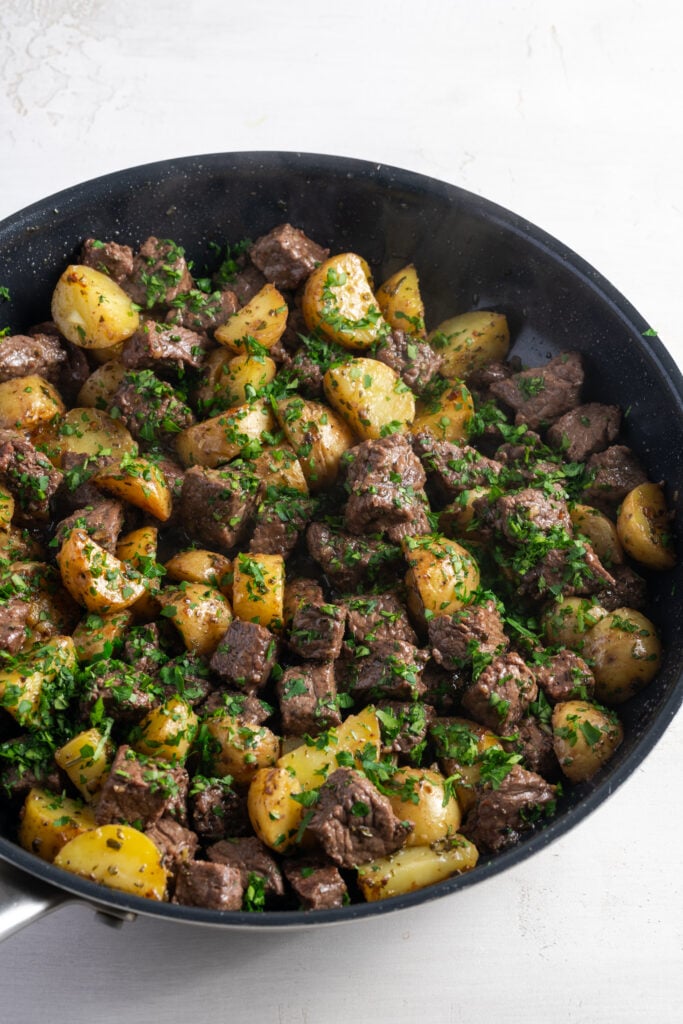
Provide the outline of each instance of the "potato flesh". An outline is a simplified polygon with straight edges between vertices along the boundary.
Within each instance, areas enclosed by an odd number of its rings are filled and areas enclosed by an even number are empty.
[[[468,436],[468,428],[475,411],[472,396],[464,384],[459,384],[432,402],[418,404],[414,421],[411,428],[411,433],[416,434],[427,431],[439,440],[455,442],[466,440]]]
[[[282,767],[268,767],[257,770],[250,784],[248,795],[248,811],[250,820],[256,834],[260,840],[273,850],[283,852],[297,842],[304,811],[303,805],[292,798],[302,792],[301,784],[294,773]]]
[[[479,572],[476,562],[470,553],[455,541],[439,536],[433,537],[405,538],[402,542],[404,553],[410,567],[406,576],[409,606],[420,619],[425,615],[450,615],[466,605],[479,584]]]
[[[123,610],[132,606],[145,592],[145,586],[138,574],[91,539],[85,530],[78,528],[72,530],[56,555],[64,584],[75,600],[92,612],[111,612]]]
[[[94,815],[91,809],[70,798],[35,786],[29,791],[21,811],[18,838],[20,845],[25,849],[46,861],[52,862],[61,849],[73,839],[96,826]]]
[[[238,783],[250,784],[260,769],[275,766],[280,748],[279,738],[268,728],[246,722],[238,717],[226,713],[209,718],[207,722],[207,730],[219,747],[213,763],[213,772],[219,776],[230,776]]]
[[[251,467],[256,475],[268,486],[293,489],[307,495],[309,491],[302,465],[291,446],[283,445],[268,447],[252,462]]]
[[[443,359],[441,370],[442,375],[450,379],[463,379],[476,370],[490,363],[505,359],[509,349],[509,329],[504,315],[485,311],[474,311],[458,315],[443,322],[428,336],[428,340]]]
[[[356,443],[353,432],[342,418],[328,406],[318,402],[295,398],[278,402],[277,417],[283,431],[299,460],[307,483],[311,491],[315,492],[332,485],[336,481],[342,454]]]
[[[340,726],[327,731],[323,741],[318,740],[310,745],[304,742],[280,757],[277,763],[278,767],[285,769],[294,775],[304,790],[316,788],[322,784],[327,776],[341,764],[336,755],[343,752],[352,755],[356,761],[356,767],[360,767],[360,755],[368,750],[375,759],[379,757],[381,736],[379,722],[374,707],[368,706],[357,714],[348,716]]]
[[[0,382],[0,429],[16,430],[31,436],[65,412],[65,406],[58,392],[49,382],[39,375],[29,375]]]
[[[577,700],[558,703],[553,709],[552,722],[554,750],[563,773],[574,783],[586,781],[594,776],[613,755],[623,741],[623,729],[615,715],[591,703]]]
[[[242,353],[249,348],[251,338],[265,349],[270,349],[278,342],[286,327],[288,315],[288,308],[284,298],[273,284],[268,283],[242,308],[230,316],[226,323],[218,327],[214,333],[215,339],[234,353]]]
[[[127,825],[105,825],[82,833],[62,847],[54,860],[56,866],[86,879],[129,894],[163,901],[166,893],[167,874],[162,864],[160,851],[152,841],[141,832]]]
[[[451,793],[446,791],[445,778],[437,771],[430,769],[404,768],[400,770],[391,779],[391,788],[399,791],[395,794],[391,792],[388,796],[395,815],[401,820],[411,821],[413,828],[406,841],[406,846],[427,846],[457,832],[461,822],[461,812],[457,801]]]
[[[478,855],[476,847],[462,836],[458,835],[435,846],[420,846],[406,847],[387,857],[368,862],[358,867],[358,883],[367,901],[375,901],[402,895],[429,886],[453,876],[470,870],[476,866]]]
[[[51,636],[45,643],[41,643],[9,661],[9,667],[0,669],[0,705],[15,718],[21,726],[38,725],[38,714],[43,686],[54,679],[62,670],[73,672],[77,666],[76,650],[72,636]]]
[[[0,485],[0,530],[9,530],[14,513],[15,505],[14,499],[11,493],[5,488]]]
[[[187,702],[178,697],[172,697],[159,707],[153,709],[143,719],[135,733],[132,745],[137,752],[173,764],[182,764],[190,751],[191,745],[197,730],[198,721],[197,716]]]
[[[241,405],[253,400],[260,391],[276,377],[277,365],[269,356],[244,354],[235,356],[231,350],[217,350],[209,354],[203,372],[203,381],[195,396],[200,406],[211,408],[212,403],[220,402],[219,408],[228,408]]]
[[[201,583],[184,583],[176,588],[166,588],[158,593],[158,597],[163,609],[163,615],[171,620],[182,636],[186,649],[191,652],[205,656],[211,655],[229,626],[233,618],[232,610],[226,597],[217,588]]]
[[[368,348],[386,333],[388,326],[382,316],[368,277],[367,264],[356,253],[344,253],[330,258],[315,269],[306,281],[302,301],[302,310],[308,330],[318,330],[331,340],[351,350],[362,350]]]
[[[111,406],[113,397],[123,381],[127,371],[123,363],[119,360],[110,360],[99,367],[86,379],[77,396],[76,402],[78,406],[97,408],[105,410]]]
[[[377,360],[366,358],[356,358],[328,370],[323,378],[326,397],[335,410],[342,416],[357,436],[363,439],[377,439],[389,432],[405,432],[413,421],[415,414],[415,397],[394,370]]]
[[[94,475],[94,483],[105,492],[123,500],[163,522],[169,519],[172,511],[172,498],[170,489],[162,472],[158,466],[146,459],[135,458],[109,465]]]
[[[79,265],[69,265],[61,276],[55,288],[52,299],[52,317],[62,334],[73,344],[90,349],[107,349],[124,341],[135,333],[139,325],[139,315],[132,301],[119,285],[106,275],[90,267]]]
[[[633,489],[624,499],[620,508],[617,520],[617,532],[622,544],[630,556],[649,569],[660,571],[672,569],[676,563],[676,555],[671,534],[670,516],[663,490],[660,485],[652,483],[644,483]]]
[[[176,440],[176,449],[182,463],[185,467],[200,465],[212,468],[239,455],[250,442],[260,442],[264,434],[272,433],[276,426],[275,419],[269,406],[262,402],[255,402],[251,404],[246,404],[188,427],[179,433]]]
[[[69,777],[72,783],[79,791],[86,801],[90,801],[100,789],[108,773],[113,753],[113,746],[97,728],[82,731],[55,752],[55,761]]]
[[[244,553],[237,556],[233,564],[233,610],[236,617],[245,621],[255,622],[273,630],[281,630],[283,623],[283,614],[285,575],[285,565],[283,557],[277,554],[250,554]]]
[[[75,407],[67,412],[58,425],[56,442],[61,456],[66,452],[96,457],[104,452],[117,457],[137,452],[137,446],[130,433],[120,421],[116,420],[100,409],[84,407]]]
[[[415,266],[410,264],[394,274],[377,289],[376,298],[383,316],[393,329],[400,330],[417,338],[425,338],[425,311],[420,292],[418,276]]]
[[[232,599],[232,577],[233,573],[232,560],[219,553],[203,549],[192,549],[185,551],[179,552],[168,560],[164,565],[169,579],[178,582],[182,581],[207,584],[217,588],[230,600]]]

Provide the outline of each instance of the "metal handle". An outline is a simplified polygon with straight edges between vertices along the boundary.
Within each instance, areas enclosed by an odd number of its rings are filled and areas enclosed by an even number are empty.
[[[65,904],[74,900],[73,896],[16,869],[4,861],[0,859],[0,942],[20,929]]]

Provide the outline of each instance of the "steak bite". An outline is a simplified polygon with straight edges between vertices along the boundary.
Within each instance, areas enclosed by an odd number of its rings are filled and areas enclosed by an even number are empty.
[[[62,480],[62,473],[55,469],[47,457],[36,449],[31,443],[15,431],[2,429],[0,433],[0,485],[4,486],[14,497],[16,504],[14,516],[17,523],[34,525],[38,522],[44,523],[50,519],[52,500],[57,491]]]
[[[475,720],[496,734],[510,734],[525,715],[530,704],[538,696],[538,688],[534,675],[517,653],[509,652],[495,658],[466,690],[462,698],[462,704]]]
[[[13,335],[2,338],[0,345],[0,382],[32,375],[38,375],[53,384],[59,385],[61,372],[67,362],[67,355],[58,338],[47,334],[38,333],[34,335]]]
[[[546,534],[553,530],[564,530],[570,538],[573,534],[572,523],[566,502],[558,496],[549,496],[542,490],[527,488],[515,493],[502,495],[497,501],[495,508],[496,517],[495,526],[511,544],[523,546],[538,533]]]
[[[182,825],[186,825],[186,800],[189,780],[186,770],[136,753],[128,745],[122,745],[117,750],[110,772],[103,785],[95,809],[95,818],[98,825],[127,823],[145,829],[152,827],[163,817],[170,816]]]
[[[621,607],[627,607],[639,610],[645,609],[648,597],[646,581],[627,565],[615,565],[610,568],[610,573],[613,578],[612,582],[596,590],[595,595],[598,603],[608,611],[613,611]]]
[[[524,767],[530,771],[537,773],[545,778],[557,777],[559,773],[559,763],[554,751],[553,734],[551,727],[540,722],[538,718],[530,715],[522,719],[511,737],[503,739],[502,743],[506,752],[521,755]]]
[[[579,698],[590,701],[595,691],[595,680],[592,672],[587,664],[580,656],[569,649],[565,649],[554,655],[546,655],[540,664],[534,666],[534,673],[537,683],[551,704]]]
[[[525,424],[534,429],[548,425],[580,404],[580,395],[584,374],[581,355],[577,352],[567,352],[556,357],[544,366],[526,370],[496,382],[490,386],[490,393],[514,411],[516,425]]]
[[[352,534],[385,533],[391,542],[399,542],[404,536],[429,533],[430,525],[426,513],[429,508],[424,490],[426,476],[418,458],[413,452],[407,439],[402,434],[394,434],[384,438],[364,441],[349,451],[345,456],[347,470],[346,485],[349,495],[345,510],[345,525]]]
[[[184,250],[172,241],[158,239],[151,235],[143,244],[134,258],[132,272],[120,281],[121,285],[135,303],[146,309],[169,306],[178,295],[190,291],[193,284],[184,256]]]
[[[257,508],[254,530],[249,547],[250,552],[266,554],[279,554],[286,558],[290,555],[312,518],[316,507],[315,500],[292,488],[277,488],[267,485],[264,499]]]
[[[180,865],[177,876],[175,890],[172,903],[221,911],[241,910],[243,895],[240,870],[232,865],[193,860]]]
[[[246,793],[240,792],[234,787],[230,778],[213,778],[209,779],[196,775],[192,779],[189,797],[189,813],[192,826],[195,831],[202,839],[215,841],[230,836],[240,836],[249,835],[252,829],[248,814]]]
[[[266,280],[274,284],[277,288],[294,290],[299,287],[319,264],[323,262],[329,254],[329,250],[320,246],[309,238],[299,229],[285,223],[274,228],[265,235],[258,238],[248,252],[253,263],[264,275]]]
[[[102,494],[98,493],[99,500],[95,503],[83,508],[78,509],[57,524],[54,535],[58,545],[62,545],[73,529],[83,529],[99,545],[112,554],[116,553],[117,542],[124,523],[124,507],[122,502],[118,500],[105,498]]]
[[[251,695],[264,687],[268,680],[278,655],[278,644],[275,635],[267,628],[257,623],[234,619],[219,643],[211,659],[210,666],[223,682]]]
[[[413,443],[414,449],[421,461],[427,474],[428,486],[440,502],[451,502],[464,491],[477,487],[485,487],[498,482],[503,467],[500,462],[482,455],[474,448],[468,445],[458,445],[450,441],[435,439],[428,431],[416,435]]]
[[[363,594],[345,599],[345,604],[348,611],[347,628],[350,635],[355,644],[368,645],[386,641],[401,641],[417,647],[417,637],[410,623],[405,606],[394,593],[389,593]]]
[[[509,645],[509,641],[504,632],[502,619],[493,600],[488,600],[484,605],[472,604],[451,615],[437,615],[428,621],[428,634],[434,660],[448,670],[454,671],[472,661],[475,655],[485,654],[494,655],[502,653]]]
[[[209,345],[206,336],[181,326],[168,325],[149,319],[143,319],[137,330],[124,343],[121,357],[126,368],[135,370],[150,369],[180,374],[188,369],[198,369],[203,364]]]
[[[443,359],[429,344],[414,337],[401,330],[393,329],[378,345],[376,358],[390,367],[399,375],[408,388],[419,395],[425,391],[431,381],[442,365]]]
[[[145,834],[152,840],[162,854],[162,864],[175,875],[182,864],[193,859],[198,849],[198,838],[195,832],[182,826],[173,817],[163,817],[145,830]]]
[[[143,448],[162,446],[173,449],[176,435],[196,421],[193,412],[180,398],[169,384],[161,380],[150,370],[128,371],[111,400],[112,408],[119,410],[120,419]]]
[[[329,858],[340,867],[350,868],[396,851],[403,845],[412,828],[412,823],[400,821],[394,813],[390,803],[365,776],[352,769],[340,768],[331,774],[321,788],[308,828],[321,845]]]
[[[214,291],[210,295],[198,289],[193,289],[188,292],[179,294],[171,302],[172,309],[166,315],[165,322],[201,333],[212,331],[227,321],[241,306],[235,291],[230,290]]]
[[[474,807],[469,812],[461,830],[464,835],[471,840],[480,851],[496,853],[518,842],[523,832],[529,829],[536,818],[554,813],[556,788],[540,776],[515,764],[496,788],[489,786],[479,791]]]
[[[592,454],[602,451],[614,442],[618,434],[621,422],[621,411],[618,406],[605,405],[600,403],[589,403],[575,408],[558,419],[547,432],[548,444],[561,451],[564,458],[569,461],[583,462]]]
[[[367,655],[350,648],[347,652],[349,656],[339,663],[340,671],[344,671],[343,687],[354,699],[362,703],[368,703],[383,699],[402,701],[418,700],[426,690],[421,675],[429,657],[429,653],[401,640],[377,642],[367,649]]]
[[[383,753],[400,755],[410,758],[421,750],[426,738],[429,725],[435,716],[435,710],[432,706],[421,701],[402,702],[392,701],[379,701],[376,708],[381,729]]]
[[[647,482],[647,475],[635,454],[628,447],[621,445],[614,445],[601,452],[593,454],[587,460],[586,469],[592,476],[592,480],[583,492],[582,500],[614,517],[619,505],[630,491],[641,484]]]
[[[285,670],[277,685],[277,691],[281,713],[283,734],[301,736],[307,734],[315,737],[323,731],[341,724],[333,662],[310,662],[304,665],[291,667]]]
[[[348,894],[347,887],[337,867],[321,859],[309,858],[298,858],[285,861],[283,868],[286,879],[300,901],[303,910],[312,910],[331,909],[343,906]]]
[[[87,670],[81,698],[81,711],[86,718],[100,700],[106,715],[116,721],[129,725],[139,722],[160,700],[160,688],[151,677],[135,666],[113,659],[105,659],[91,664]]]
[[[112,241],[103,242],[90,238],[84,241],[79,258],[79,264],[92,268],[106,275],[119,284],[126,278],[130,277],[134,270],[134,258],[132,249],[127,245],[122,245]]]
[[[402,555],[399,548],[382,540],[380,536],[362,537],[335,529],[322,522],[314,522],[307,528],[306,539],[309,554],[319,565],[332,584],[342,591],[352,591],[362,583],[367,586],[393,576],[394,580],[402,564]]]
[[[262,486],[261,482],[252,475],[232,469],[211,469],[200,466],[192,466],[185,474],[181,491],[179,512],[184,528],[191,537],[209,548],[229,552],[243,540],[256,510]]]
[[[211,862],[230,865],[239,870],[243,889],[247,888],[250,874],[257,874],[264,880],[266,894],[280,896],[284,894],[282,875],[276,862],[264,844],[255,836],[224,839],[207,848],[207,857]]]
[[[325,602],[313,602],[303,599],[296,604],[288,634],[288,645],[293,652],[305,660],[332,661],[339,657],[343,641],[347,614],[346,609],[343,605]]]

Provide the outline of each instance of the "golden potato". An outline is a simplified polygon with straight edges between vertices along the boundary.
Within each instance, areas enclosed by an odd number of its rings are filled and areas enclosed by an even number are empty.
[[[265,448],[261,454],[250,463],[249,468],[268,486],[295,490],[307,495],[309,491],[303,468],[293,449],[289,445],[284,444]]]
[[[415,418],[411,427],[411,433],[416,434],[426,431],[438,439],[455,442],[466,440],[468,436],[468,428],[475,411],[472,397],[466,386],[460,382],[438,398],[431,401],[418,403]]]
[[[622,703],[651,682],[661,666],[661,644],[654,624],[641,613],[631,608],[619,608],[604,616],[586,635],[583,655],[591,666],[596,682],[595,696],[599,702],[609,705]]]
[[[212,551],[201,549],[191,549],[177,553],[164,564],[169,579],[178,582],[182,581],[208,584],[218,589],[231,601],[232,595],[232,579],[233,575],[232,560],[223,555]]]
[[[100,409],[75,407],[68,411],[58,425],[56,443],[61,457],[66,452],[95,456],[105,453],[118,458],[137,452],[137,445],[130,433],[119,420],[114,419]]]
[[[92,481],[104,492],[119,498],[140,509],[145,513],[163,522],[169,519],[172,511],[172,498],[171,491],[162,471],[155,463],[143,458],[127,457],[117,463],[110,464],[96,472]]]
[[[130,608],[122,611],[112,612],[100,615],[93,613],[86,615],[78,624],[72,634],[79,662],[89,662],[113,650],[121,643],[127,631],[133,622],[133,614]]]
[[[510,336],[506,317],[502,314],[485,311],[474,311],[458,315],[443,322],[426,339],[443,358],[441,373],[449,379],[462,379],[481,367],[493,362],[505,359],[509,349]]]
[[[66,409],[59,392],[49,382],[39,375],[28,375],[0,382],[0,429],[12,429],[31,436],[59,417]]]
[[[200,409],[220,408],[225,409],[252,401],[259,395],[263,388],[275,378],[277,371],[277,365],[270,357],[262,354],[244,354],[235,356],[231,350],[219,349],[210,353],[204,365],[201,385],[196,392],[195,397]]]
[[[211,655],[233,619],[231,607],[224,594],[216,588],[202,583],[183,583],[177,587],[165,588],[159,592],[158,598],[162,606],[162,615],[170,619],[179,631],[188,651],[202,655]]]
[[[256,770],[249,787],[248,798],[248,813],[253,828],[259,839],[269,847],[279,852],[283,852],[298,841],[298,834],[302,821],[304,808],[302,803],[296,801],[294,797],[302,792],[301,784],[295,775],[284,767],[268,767]]]
[[[578,783],[591,779],[613,755],[623,740],[623,729],[615,714],[586,701],[575,700],[555,704],[552,714],[553,747],[563,773],[573,782]]]
[[[134,334],[139,325],[139,314],[131,299],[116,282],[106,275],[90,267],[81,265],[69,265],[57,283],[52,298],[52,317],[62,334],[73,344],[89,349],[107,349],[122,342]]]
[[[406,847],[389,856],[368,862],[358,867],[358,883],[366,901],[375,901],[405,894],[423,888],[474,868],[478,860],[478,851],[470,841],[459,834],[431,846],[418,846]]]
[[[15,503],[12,494],[5,488],[0,485],[0,531],[5,531],[10,527],[14,513]]]
[[[333,341],[351,350],[364,350],[385,335],[389,328],[382,316],[367,273],[367,265],[363,259],[354,253],[345,253],[331,257],[314,270],[306,281],[302,301],[302,311],[307,328],[311,331],[317,330]]]
[[[375,759],[379,758],[381,741],[380,724],[374,707],[368,706],[361,711],[346,718],[339,727],[330,729],[310,742],[306,741],[285,753],[277,760],[278,767],[285,769],[296,777],[303,790],[319,787],[328,775],[346,762],[346,755],[351,754],[354,760],[354,767],[361,769],[361,756],[368,752]]]
[[[427,846],[457,832],[461,822],[460,807],[451,790],[446,788],[446,780],[439,772],[432,769],[421,769],[408,767],[400,770],[393,775],[389,784],[390,791],[387,795],[395,815],[401,820],[411,822],[413,829],[406,839],[406,846]]]
[[[296,397],[279,401],[277,411],[277,417],[283,431],[299,460],[309,488],[315,492],[331,485],[336,481],[341,455],[356,443],[354,434],[341,417],[327,406],[321,403]]]
[[[471,540],[486,540],[486,534],[478,529],[476,523],[475,502],[490,493],[490,487],[475,487],[461,492],[457,499],[443,509],[439,515],[439,531],[447,536],[458,536]]]
[[[20,814],[18,840],[22,848],[51,863],[64,845],[79,835],[96,827],[94,815],[91,809],[68,797],[35,787],[29,791]]]
[[[256,622],[273,630],[281,630],[283,623],[283,612],[285,573],[285,566],[283,556],[276,554],[256,554],[239,553],[233,563],[233,609],[236,617],[246,621]]]
[[[92,612],[104,613],[118,611],[131,607],[145,593],[145,586],[140,574],[93,541],[85,530],[78,528],[70,531],[57,554],[57,560],[64,584],[75,600]]]
[[[499,737],[478,723],[464,718],[452,717],[436,719],[430,727],[430,733],[435,745],[440,768],[444,775],[455,778],[455,791],[459,805],[464,815],[473,805],[476,798],[476,788],[480,781],[482,759],[488,749],[504,750]]]
[[[421,339],[425,337],[425,311],[420,292],[418,276],[415,266],[410,264],[394,274],[380,286],[376,293],[377,302],[384,317],[391,327]]]
[[[603,565],[607,566],[623,564],[624,560],[624,554],[617,530],[614,524],[604,513],[590,506],[577,504],[570,509],[570,516],[575,532],[581,534],[587,538]]]
[[[676,565],[676,555],[673,543],[671,519],[662,486],[652,483],[644,483],[631,490],[622,502],[617,519],[617,532],[623,546],[630,556],[650,570],[668,570]]]
[[[455,541],[438,535],[405,537],[402,541],[403,552],[410,567],[405,579],[408,590],[408,606],[419,621],[431,615],[449,615],[463,607],[470,601],[479,584],[479,571],[476,561],[468,551]]]
[[[356,358],[330,368],[324,375],[324,386],[326,397],[335,410],[343,417],[357,436],[363,439],[379,438],[390,432],[405,432],[413,421],[415,414],[415,397],[393,369],[377,360],[366,358]]]
[[[76,670],[77,660],[74,642],[70,636],[52,636],[45,643],[36,645],[24,652],[20,652],[6,663],[7,667],[0,667],[0,705],[15,718],[21,727],[38,725],[41,695],[44,685],[54,680],[59,673],[64,670],[72,672]]]
[[[215,339],[234,353],[243,353],[250,348],[250,342],[254,342],[266,349],[270,349],[278,342],[286,327],[288,314],[288,308],[284,298],[273,284],[267,283],[245,306],[230,316],[226,322],[217,328],[214,334]]]
[[[139,572],[146,592],[131,606],[136,617],[151,620],[157,617],[161,610],[157,597],[161,584],[163,569],[156,561],[157,553],[158,528],[150,525],[146,525],[121,536],[116,544],[116,556],[123,562],[128,564],[135,570]]]
[[[149,712],[131,734],[130,741],[133,749],[142,754],[162,760],[171,764],[182,764],[187,756],[197,731],[198,721],[197,716],[189,704],[178,696],[174,696]]]
[[[260,445],[263,435],[273,433],[276,427],[274,415],[269,405],[263,402],[255,402],[241,406],[188,427],[177,435],[176,449],[183,465],[187,467],[197,464],[213,468],[238,456],[250,445]]]
[[[217,746],[213,764],[213,773],[221,777],[229,775],[238,783],[251,783],[259,769],[275,766],[279,751],[279,738],[267,727],[247,722],[237,716],[223,713],[211,717],[206,722],[206,729]]]
[[[110,825],[102,826],[82,833],[61,848],[54,860],[56,866],[91,881],[137,896],[160,900],[164,900],[166,892],[167,873],[162,864],[162,854],[152,840],[136,829],[126,825]]]
[[[102,364],[86,379],[77,395],[76,402],[77,406],[97,408],[103,410],[111,408],[113,397],[122,383],[127,371],[123,363],[117,359],[113,359]]]
[[[86,801],[90,801],[99,790],[108,774],[115,747],[97,728],[90,728],[79,733],[55,752],[55,761],[65,772]],[[95,825],[94,820],[91,827]]]
[[[583,597],[559,598],[547,607],[542,616],[541,622],[546,640],[549,645],[557,645],[567,647],[577,652],[583,652],[588,631],[609,613],[594,599]]]
[[[24,606],[26,645],[34,644],[54,635],[71,633],[80,616],[81,610],[64,587],[59,573],[54,567],[44,562],[22,560],[11,563],[0,571],[0,579],[13,595],[21,598]]]

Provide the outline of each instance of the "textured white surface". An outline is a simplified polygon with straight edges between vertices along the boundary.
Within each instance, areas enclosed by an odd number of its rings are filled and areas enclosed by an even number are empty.
[[[0,0],[0,217],[77,181],[125,166],[182,154],[249,149],[290,149],[356,156],[422,171],[482,194],[537,223],[588,259],[641,311],[683,365],[680,316],[682,208],[680,189],[683,148],[679,65],[683,10],[675,0],[576,0],[572,3],[439,0],[345,3],[201,0],[186,5],[167,0]],[[502,877],[421,909],[347,928],[260,939],[140,921],[117,930],[106,928],[85,908],[65,908],[7,941],[0,951],[1,1020],[29,1024],[65,1013],[71,1021],[185,1024],[188,1019],[309,1024],[360,1021],[513,1022],[675,1023],[683,1019],[680,770],[683,719],[679,716],[648,760],[597,814],[547,850]]]

